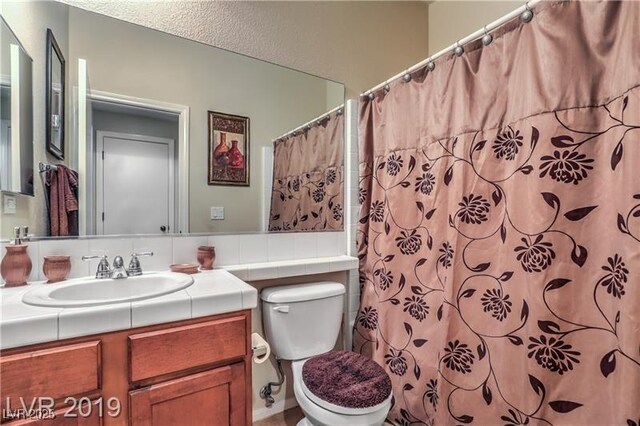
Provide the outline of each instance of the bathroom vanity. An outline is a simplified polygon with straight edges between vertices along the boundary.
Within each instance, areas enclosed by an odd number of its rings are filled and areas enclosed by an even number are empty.
[[[84,336],[4,349],[0,352],[1,397],[3,413],[2,423],[25,425],[143,425],[210,424],[246,425],[251,423],[251,310],[257,304],[257,293],[255,289],[223,270],[197,274],[193,285],[183,290],[190,299],[192,318],[163,323],[162,311],[169,313],[172,295],[147,300],[144,305],[156,308],[156,320],[160,324],[96,333],[87,332]],[[47,308],[24,305],[22,298],[28,289],[3,289],[2,328],[17,327],[27,334],[32,319],[46,314]],[[10,420],[11,415],[24,408],[34,410],[30,419]],[[19,304],[32,315],[12,318]],[[141,305],[128,302],[130,319]],[[113,311],[105,306],[93,306],[92,311],[104,310],[113,316]],[[78,308],[53,309],[58,317],[64,312]],[[13,344],[10,338],[2,340],[4,346]],[[210,315],[201,309],[207,305]],[[65,326],[58,318],[57,327]],[[55,419],[50,414],[54,405]],[[87,327],[91,326],[92,320],[87,319]]]

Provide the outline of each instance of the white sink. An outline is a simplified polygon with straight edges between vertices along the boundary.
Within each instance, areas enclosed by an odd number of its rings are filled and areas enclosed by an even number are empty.
[[[97,279],[90,277],[70,280],[66,282],[53,284],[45,284],[25,293],[23,297],[23,302],[30,305],[53,307],[84,307],[135,301],[166,295],[189,287],[194,281],[190,275],[168,272],[161,273],[146,273],[140,276],[130,277],[123,279]]]

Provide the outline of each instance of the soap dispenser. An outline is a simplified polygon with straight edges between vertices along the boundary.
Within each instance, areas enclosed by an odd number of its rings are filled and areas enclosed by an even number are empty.
[[[12,287],[26,285],[27,281],[32,269],[32,263],[27,252],[27,244],[22,244],[21,235],[21,230],[19,226],[14,229],[15,237],[13,244],[5,245],[6,253],[0,264],[0,273],[5,283],[5,287]]]

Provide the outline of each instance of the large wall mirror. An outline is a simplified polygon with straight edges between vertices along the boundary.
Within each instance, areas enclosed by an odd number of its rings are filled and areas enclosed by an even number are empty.
[[[45,44],[49,29],[66,64],[66,93],[60,93],[65,105],[57,124],[68,127],[58,145],[64,160],[45,154],[44,140],[36,142],[36,174],[34,178],[36,197],[23,218],[37,237],[80,235],[111,235],[238,232],[327,231],[342,229],[343,181],[343,120],[344,88],[343,84],[56,2],[5,2],[1,14],[20,36]],[[45,116],[45,95],[36,97],[34,112]],[[35,56],[33,66],[44,71],[47,67],[45,55]],[[76,197],[77,205],[59,200],[61,190]],[[2,228],[2,236],[7,239],[12,230]]]
[[[31,196],[34,196],[33,139],[32,68],[32,60],[23,47],[9,25],[4,19],[0,19],[0,191]]]

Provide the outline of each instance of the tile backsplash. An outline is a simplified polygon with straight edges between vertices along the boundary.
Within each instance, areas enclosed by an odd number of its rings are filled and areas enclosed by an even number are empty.
[[[140,257],[142,268],[147,271],[167,270],[172,263],[197,263],[196,253],[198,246],[211,245],[216,247],[216,257],[215,266],[225,266],[309,258],[338,256],[346,254],[346,232],[324,232],[320,233],[243,234],[231,235],[146,237],[49,240],[27,242],[33,267],[29,281],[45,280],[42,270],[43,257],[49,255],[71,255],[71,271],[68,278],[87,276],[96,272],[97,260],[85,262],[80,258],[85,255],[107,255],[110,263],[116,255],[122,256],[126,267],[133,252],[151,251],[155,254],[151,257]],[[4,257],[4,242],[0,246]]]

